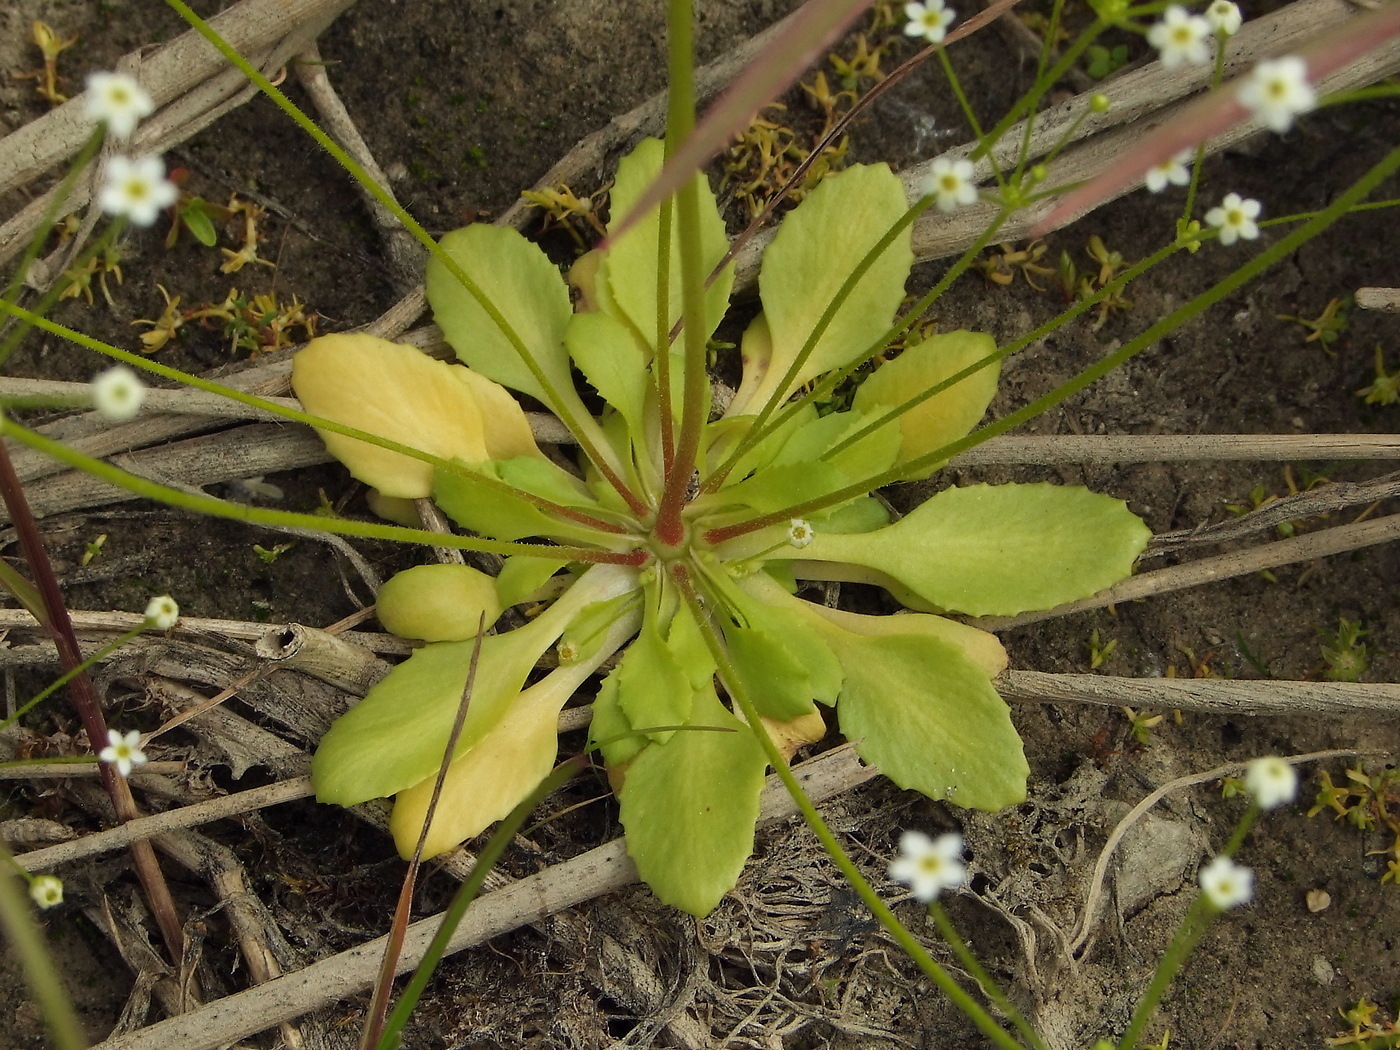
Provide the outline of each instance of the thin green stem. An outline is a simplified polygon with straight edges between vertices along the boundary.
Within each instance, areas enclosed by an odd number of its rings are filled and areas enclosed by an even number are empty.
[[[0,302],[0,309],[70,342],[147,372],[317,429],[353,438],[431,465],[436,470],[469,478],[495,490],[532,503],[542,511],[610,534],[621,535],[628,531],[625,525],[573,508],[564,506],[517,488],[456,461],[447,460],[416,448],[322,417],[303,412],[167,366],[108,344],[11,303]]]
[[[17,866],[9,852],[0,844],[0,927],[14,957],[18,959],[26,982],[32,992],[56,1050],[82,1050],[89,1045],[81,1029],[76,1011],[50,955],[41,931],[32,914],[27,894],[21,890],[21,880],[13,873]]]
[[[762,407],[746,434],[722,465],[706,479],[701,491],[712,492],[719,487],[740,457],[766,436],[765,424],[781,406],[783,392],[788,389],[810,357],[821,337],[869,270],[901,234],[932,205],[934,197],[928,196],[921,199],[905,213],[857,263],[820,316],[767,402]],[[852,371],[871,355],[867,353],[860,361],[850,367]],[[882,349],[888,342],[888,334],[880,345]]]
[[[675,440],[674,407],[672,402],[670,308],[670,254],[674,216],[674,198],[668,198],[661,206],[659,217],[657,276],[657,321],[654,345],[654,371],[659,409],[659,424],[662,447],[662,477],[668,477],[675,461]],[[668,133],[665,155],[669,157],[674,147],[674,142]]]
[[[1063,11],[1064,0],[1055,0],[1052,11],[1049,24],[1038,59],[1036,78],[1037,84],[1045,74]],[[1034,127],[1033,110],[1032,119],[1026,119],[1014,174],[1011,181],[1014,185],[1019,186],[1024,175],[1029,159]],[[1053,155],[1070,137],[1084,118],[1083,113],[1063,138],[1061,144],[1046,157],[1045,164],[1053,159]]]
[[[642,551],[614,552],[582,547],[507,542],[359,521],[268,509],[237,504],[162,485],[76,451],[5,418],[0,421],[0,437],[8,437],[79,470],[145,498],[156,500],[174,507],[221,518],[277,527],[292,527],[355,537],[511,555],[515,554],[583,562],[640,565],[648,556]]]
[[[1161,958],[1148,987],[1139,1001],[1128,1026],[1117,1045],[1117,1050],[1136,1050],[1143,1032],[1154,1014],[1162,996],[1208,927],[1216,911],[1201,894],[1192,904]]]
[[[604,446],[598,439],[601,435],[595,420],[569,401],[578,401],[576,392],[557,389],[514,328],[485,293],[408,212],[355,161],[277,88],[181,0],[165,0],[179,15],[207,40],[324,149],[364,188],[397,219],[476,301],[509,342],[548,399],[550,407],[579,442],[581,450],[636,513],[646,510],[604,453]]]
[[[708,493],[717,491],[742,456],[809,403],[831,388],[910,329],[918,318],[969,264],[985,243],[981,238],[928,294],[875,344],[857,359],[819,381],[815,388],[797,401],[784,407],[779,399],[793,381],[838,312],[853,292],[857,284],[900,234],[932,205],[933,197],[924,197],[906,212],[861,259],[821,315],[785,375],[733,451],[703,482],[702,491]],[[1000,216],[990,229],[994,231],[1003,220]],[[768,421],[776,411],[779,417],[769,426]]]
[[[588,767],[585,759],[574,757],[562,763],[502,822],[481,851],[470,873],[460,886],[443,917],[442,923],[386,1023],[375,1050],[394,1050],[400,1045],[399,1036],[446,950],[468,907],[480,891],[486,878],[539,802],[557,788]]]
[[[0,732],[2,732],[44,700],[70,682],[73,678],[99,663],[146,630],[144,626],[128,632],[104,646],[77,666],[69,670],[37,694],[0,724]]]
[[[28,273],[41,252],[44,243],[57,220],[59,213],[68,200],[79,175],[100,149],[105,133],[105,127],[97,127],[84,143],[73,164],[60,183],[10,281],[0,296],[0,301],[9,302],[16,301]],[[4,364],[10,354],[27,333],[29,326],[21,320],[6,337],[0,349],[0,365]]]
[[[827,826],[763,726],[761,717],[721,641],[711,626],[690,582],[683,572],[677,574],[677,582],[709,648],[724,687],[739,708],[774,770],[806,822],[849,884],[890,935],[940,990],[996,1045],[1004,1050],[1026,1050],[1023,1046],[988,1014],[925,949],[902,923],[865,878]]]
[[[1161,998],[1213,919],[1221,912],[1204,894],[1200,894],[1192,905],[1165,952],[1147,989],[1138,1003],[1128,1026],[1118,1044],[1118,1050],[1136,1050],[1140,1037],[1151,1019]],[[1252,801],[1238,822],[1225,846],[1216,855],[1229,858],[1240,846],[1259,817],[1261,810],[1257,803]]]
[[[675,195],[682,283],[683,357],[685,370],[681,422],[674,458],[667,471],[655,526],[657,539],[672,547],[681,544],[685,532],[680,512],[697,463],[701,436],[708,412],[710,389],[706,366],[706,334],[704,326],[704,285],[706,274],[701,253],[699,188],[694,177],[681,186]],[[693,9],[691,0],[672,0],[669,10],[668,138],[682,142],[694,126],[693,31]]]
[[[1062,55],[1060,59],[1049,72],[1039,77],[1028,92],[1006,113],[987,136],[979,136],[980,144],[969,156],[975,160],[990,153],[996,144],[1016,122],[1035,110],[1044,94],[1075,64],[1084,52],[1108,27],[1102,20],[1095,20]]]
[[[928,907],[929,913],[944,940],[948,944],[963,967],[973,978],[993,1005],[1011,1021],[1027,1045],[1038,1050],[1048,1050],[1041,1037],[1016,1008],[1009,998],[994,981],[958,933],[946,911],[936,899]]]
[[[984,145],[988,142],[983,130],[948,56],[946,48],[939,46],[936,51],[948,81],[958,101],[964,116],[978,141]],[[988,149],[986,154],[994,176],[1003,193],[1008,192],[1008,183],[997,160]],[[980,152],[974,151],[973,157],[977,157]]]
[[[1331,203],[1283,238],[1119,348],[1056,389],[1007,416],[941,448],[877,476],[816,499],[789,506],[777,512],[708,532],[705,540],[712,545],[795,517],[801,517],[865,494],[875,488],[911,477],[965,450],[1008,431],[1059,404],[1132,358],[1267,270],[1318,235],[1354,208],[1369,192],[1400,167],[1400,147],[1396,147]],[[1183,240],[1162,251],[1184,246]]]
[[[1054,318],[1030,332],[894,407],[824,452],[822,458],[828,459],[907,412],[973,374],[1020,351],[1091,309],[1101,301],[1119,291],[1134,279],[1159,264],[1181,247],[1172,243],[1126,270],[1090,297],[1079,300]]]

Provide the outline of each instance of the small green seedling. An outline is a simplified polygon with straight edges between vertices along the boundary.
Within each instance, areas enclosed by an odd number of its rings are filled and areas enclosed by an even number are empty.
[[[1126,65],[1129,59],[1129,48],[1125,45],[1119,45],[1109,48],[1099,44],[1092,44],[1086,50],[1084,64],[1085,72],[1094,80],[1102,80]]]
[[[55,107],[67,101],[69,97],[59,89],[60,76],[57,71],[57,59],[61,53],[78,42],[78,35],[64,41],[53,28],[41,20],[34,20],[31,29],[31,39],[43,56],[43,66],[39,70],[12,75],[14,79],[32,79],[36,81],[36,93]]]
[[[1305,343],[1317,342],[1331,355],[1331,345],[1347,330],[1349,323],[1349,313],[1353,301],[1350,295],[1332,298],[1317,317],[1313,319],[1291,315],[1275,315],[1278,320],[1288,321],[1298,324],[1309,333],[1305,338]]]
[[[1087,645],[1090,657],[1090,670],[1097,670],[1110,658],[1117,647],[1117,639],[1102,641],[1098,627],[1092,629]]]
[[[1334,784],[1329,772],[1325,770],[1319,774],[1319,789],[1307,814],[1310,818],[1325,810],[1330,810],[1338,820],[1343,820],[1364,833],[1384,829],[1392,836],[1392,845],[1384,850],[1373,851],[1371,855],[1388,856],[1386,872],[1382,875],[1381,883],[1391,882],[1400,887],[1400,768],[1386,767],[1374,774],[1367,774],[1361,767],[1345,769],[1345,784]]]
[[[1056,275],[1056,269],[1039,263],[1049,248],[1043,241],[1035,240],[1020,249],[1002,242],[995,251],[990,249],[987,257],[979,260],[974,264],[988,280],[1002,287],[1010,286],[1014,281],[1018,271],[1029,286],[1038,291],[1045,291],[1044,286],[1036,283],[1034,277],[1048,277]]]
[[[97,252],[76,263],[63,273],[62,277],[66,281],[59,295],[60,300],[82,296],[90,306],[93,302],[92,284],[96,281],[103,297],[109,307],[116,308],[107,280],[110,274],[119,286],[123,283],[124,277],[121,267],[123,252],[120,245],[111,241],[105,241]]]
[[[1326,1041],[1328,1047],[1355,1047],[1364,1050],[1386,1050],[1400,1046],[1400,1028],[1395,1021],[1386,1019],[1378,1006],[1363,996],[1351,1007],[1342,1008],[1337,1011],[1349,1028]]]
[[[101,554],[104,546],[108,538],[108,534],[99,534],[94,540],[86,542],[84,554],[81,556],[80,565],[84,567],[88,566],[91,562]]]
[[[1318,631],[1322,639],[1321,653],[1325,666],[1323,677],[1330,681],[1347,682],[1358,682],[1370,666],[1370,648],[1360,639],[1369,632],[1360,622],[1341,618],[1336,632]]]
[[[1355,395],[1362,398],[1366,404],[1392,405],[1400,403],[1400,367],[1394,372],[1388,372],[1385,366],[1384,352],[1378,344],[1375,349],[1374,360],[1375,377],[1370,385],[1357,391]]]
[[[190,169],[178,168],[171,172],[169,178],[181,191],[174,205],[171,226],[164,241],[164,247],[168,250],[174,248],[179,240],[181,230],[186,228],[201,245],[211,248],[217,244],[218,237],[217,226],[233,217],[234,211],[230,208],[212,203],[199,196],[186,192],[183,187],[190,177]]]
[[[275,544],[272,548],[266,548],[259,544],[252,545],[252,549],[265,564],[272,565],[285,553],[295,546],[295,541]]]
[[[1161,725],[1166,717],[1162,714],[1146,710],[1141,710],[1124,706],[1122,710],[1124,714],[1129,720],[1129,732],[1138,744],[1145,747],[1150,743],[1151,731]]]

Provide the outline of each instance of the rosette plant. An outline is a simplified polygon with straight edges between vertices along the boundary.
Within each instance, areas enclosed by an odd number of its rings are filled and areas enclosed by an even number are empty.
[[[463,566],[419,566],[389,580],[379,597],[379,617],[390,631],[425,642],[328,731],[312,762],[319,799],[346,805],[392,794],[394,839],[406,857],[414,850],[475,655],[471,698],[427,838],[425,856],[454,847],[504,816],[544,778],[557,759],[557,714],[611,660],[594,698],[591,736],[614,784],[632,858],[659,898],[695,914],[706,914],[734,884],[751,850],[765,770],[826,733],[828,708],[862,757],[899,785],[964,806],[995,810],[1023,800],[1028,767],[1007,707],[991,684],[1007,660],[996,637],[941,614],[1010,614],[1084,597],[1127,576],[1149,533],[1122,501],[1076,488],[1036,484],[946,488],[897,521],[869,492],[893,480],[926,478],[982,417],[995,391],[1000,357],[990,336],[960,331],[911,342],[857,388],[850,409],[820,413],[813,397],[888,346],[912,261],[907,223],[928,201],[909,207],[900,182],[884,165],[856,166],[827,178],[783,222],[765,255],[759,282],[761,310],[742,334],[742,383],[728,406],[716,406],[706,365],[710,339],[728,310],[732,279],[725,228],[703,176],[646,216],[629,216],[663,162],[663,144],[648,139],[620,164],[612,195],[612,235],[564,278],[542,251],[513,230],[478,224],[445,235],[426,276],[430,306],[460,365],[362,334],[321,337],[296,356],[292,384],[309,412],[385,439],[377,444],[323,432],[330,451],[375,492],[376,510],[393,517],[425,497],[507,559],[496,578]],[[880,617],[832,609],[800,596],[808,579],[878,583],[910,611]],[[541,452],[516,394],[536,400],[561,420],[579,443],[577,464]],[[543,606],[525,625],[477,639],[506,606]]]

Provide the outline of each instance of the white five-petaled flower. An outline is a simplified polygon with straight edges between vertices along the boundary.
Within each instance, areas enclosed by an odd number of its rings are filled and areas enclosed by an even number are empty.
[[[1194,151],[1189,148],[1151,167],[1145,175],[1145,185],[1150,192],[1158,193],[1164,190],[1168,184],[1182,186],[1190,183],[1190,173],[1187,165],[1194,156]]]
[[[931,44],[943,43],[947,28],[955,18],[955,13],[944,5],[943,0],[930,0],[926,3],[918,2],[906,3],[904,8],[907,21],[905,32],[908,36],[921,37]]]
[[[1223,911],[1247,903],[1253,896],[1253,872],[1248,868],[1236,863],[1228,857],[1218,856],[1201,868],[1198,875],[1199,884],[1208,901],[1216,908]]]
[[[808,546],[815,537],[816,533],[811,523],[803,519],[792,519],[789,524],[787,532],[787,541],[789,545],[799,549]]]
[[[64,886],[60,878],[50,875],[41,875],[33,877],[29,885],[29,893],[31,898],[40,909],[48,909],[62,903]]]
[[[1159,51],[1162,66],[1169,70],[1186,65],[1203,65],[1211,61],[1211,54],[1208,42],[1212,32],[1210,23],[1202,16],[1191,14],[1182,5],[1172,5],[1164,12],[1162,20],[1156,23],[1147,32],[1147,42]]]
[[[179,193],[174,184],[165,178],[165,165],[159,157],[149,156],[134,159],[118,155],[110,158],[107,165],[105,179],[99,195],[99,203],[104,211],[114,216],[125,216],[134,224],[144,226],[152,224],[163,209],[175,203]]]
[[[962,860],[963,840],[958,833],[946,833],[934,839],[921,832],[910,830],[903,833],[900,840],[900,856],[890,863],[888,872],[891,879],[910,886],[912,896],[924,903],[931,903],[942,890],[955,888],[962,884],[966,871]]]
[[[108,745],[99,754],[99,759],[104,762],[115,765],[122,776],[129,776],[134,768],[147,763],[147,757],[140,747],[141,735],[140,730],[133,730],[124,734],[115,729],[108,729]]]
[[[1262,809],[1272,809],[1292,801],[1296,795],[1298,778],[1293,766],[1276,756],[1269,756],[1252,761],[1248,765],[1245,777],[1245,785]]]
[[[100,373],[92,379],[91,390],[95,410],[111,421],[125,421],[136,417],[145,396],[145,387],[134,371],[124,365],[118,364]]]
[[[1206,9],[1204,16],[1214,33],[1227,37],[1234,35],[1241,27],[1243,19],[1242,13],[1237,5],[1229,0],[1214,0]]]
[[[974,181],[974,168],[972,162],[966,159],[950,160],[940,157],[933,161],[922,188],[924,195],[934,197],[937,208],[944,212],[950,212],[961,206],[974,203],[979,198]]]
[[[1295,117],[1316,107],[1317,101],[1316,93],[1308,80],[1305,60],[1297,56],[1288,56],[1276,59],[1261,61],[1238,91],[1237,100],[1278,134],[1289,130]]]
[[[173,627],[179,617],[179,607],[175,600],[168,595],[163,595],[152,598],[145,609],[144,617],[146,626],[157,631],[166,631]]]
[[[154,112],[155,107],[151,98],[133,77],[120,73],[98,72],[87,76],[86,83],[85,115],[92,121],[104,123],[111,134],[120,139],[129,139],[139,120]]]
[[[1208,224],[1219,229],[1219,239],[1222,245],[1233,245],[1238,239],[1251,240],[1258,238],[1259,229],[1255,221],[1261,212],[1261,204],[1257,200],[1241,198],[1238,194],[1230,193],[1224,199],[1221,205],[1208,211],[1205,217]]]

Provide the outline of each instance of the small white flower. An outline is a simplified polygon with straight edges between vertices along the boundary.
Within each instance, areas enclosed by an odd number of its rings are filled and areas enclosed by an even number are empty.
[[[891,879],[910,886],[912,896],[924,903],[932,902],[943,889],[951,889],[961,885],[965,877],[965,867],[962,861],[963,839],[958,833],[946,833],[933,840],[922,832],[910,830],[903,833],[900,840],[900,856],[890,864],[888,872]]]
[[[94,376],[91,386],[94,408],[105,418],[118,422],[132,419],[137,415],[145,395],[145,387],[134,371],[124,365],[119,364]]]
[[[152,224],[163,209],[175,203],[179,193],[174,184],[165,178],[165,165],[159,157],[150,156],[133,159],[118,155],[108,161],[104,182],[99,194],[99,203],[104,211],[115,216],[126,216],[134,224],[144,226]]]
[[[1198,876],[1199,883],[1209,902],[1216,908],[1223,911],[1247,903],[1253,896],[1253,872],[1248,868],[1237,864],[1228,857],[1218,856],[1200,869]]]
[[[159,631],[166,631],[172,628],[179,617],[179,606],[173,598],[167,595],[163,595],[151,599],[147,606],[144,614],[146,627]]]
[[[1233,245],[1238,239],[1251,240],[1258,238],[1259,229],[1255,221],[1261,211],[1261,205],[1257,200],[1241,198],[1238,194],[1230,193],[1224,199],[1221,205],[1208,211],[1205,217],[1208,224],[1219,229],[1219,239],[1222,245]]]
[[[1211,62],[1211,54],[1208,42],[1212,32],[1210,24],[1204,17],[1191,14],[1181,5],[1172,5],[1166,9],[1160,22],[1155,23],[1147,33],[1147,41],[1159,51],[1162,66],[1169,70],[1188,65],[1202,65]]]
[[[35,877],[30,881],[29,890],[30,897],[40,909],[48,909],[62,903],[64,889],[62,880],[52,875],[40,875]]]
[[[98,72],[87,76],[86,83],[85,115],[92,121],[104,123],[111,134],[120,139],[129,138],[140,119],[150,115],[155,109],[152,99],[133,77],[120,73]]]
[[[797,548],[804,548],[810,544],[815,537],[816,531],[809,521],[801,519],[792,519],[787,530],[787,541],[790,546]]]
[[[1190,183],[1190,173],[1187,165],[1194,156],[1194,150],[1187,149],[1153,166],[1145,175],[1145,185],[1150,192],[1157,193],[1162,192],[1168,184],[1182,186]]]
[[[1295,117],[1316,107],[1317,101],[1316,92],[1308,81],[1306,63],[1301,57],[1289,56],[1259,62],[1237,93],[1238,101],[1251,111],[1274,131],[1280,133],[1288,131]]]
[[[967,159],[951,160],[941,157],[933,161],[922,188],[924,196],[933,196],[939,211],[950,212],[960,206],[974,203],[978,197],[976,186],[973,181],[974,171],[973,164]]]
[[[129,776],[134,768],[143,765],[147,762],[147,756],[140,748],[141,734],[139,730],[133,730],[125,734],[115,729],[108,729],[108,745],[99,754],[99,759],[104,762],[115,765],[122,776]]]
[[[929,44],[938,44],[943,42],[947,28],[954,19],[956,13],[945,7],[943,0],[931,0],[927,3],[915,2],[906,3],[904,9],[908,22],[905,28],[906,35],[924,38]]]
[[[1262,809],[1272,809],[1294,800],[1297,790],[1298,778],[1293,766],[1278,757],[1271,756],[1254,760],[1248,764],[1245,780],[1246,787]]]
[[[1240,29],[1243,19],[1241,12],[1238,6],[1230,0],[1214,0],[1205,11],[1204,16],[1214,33],[1227,37],[1232,36]]]

